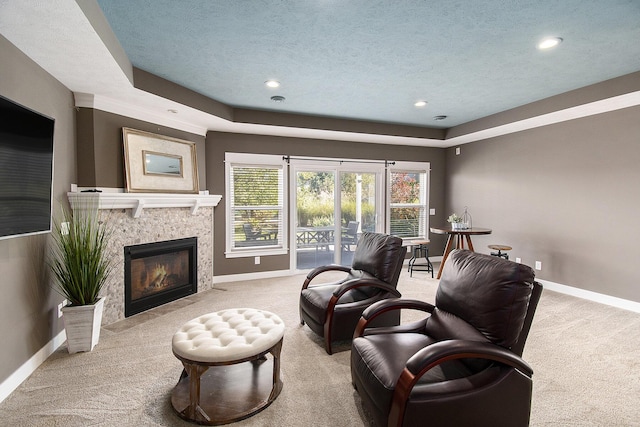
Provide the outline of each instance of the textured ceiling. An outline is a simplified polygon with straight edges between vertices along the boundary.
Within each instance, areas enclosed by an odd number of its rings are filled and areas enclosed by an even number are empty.
[[[130,0],[0,0],[0,34],[74,94],[75,105],[114,113],[201,135],[214,131],[387,144],[448,147],[640,104],[640,0],[486,1],[241,0]],[[247,111],[223,108],[229,115],[206,108],[210,103],[181,98],[185,91],[168,92],[137,84],[132,65],[234,107],[304,114],[298,121],[290,114],[253,114]],[[575,102],[546,102],[474,123],[469,121],[619,76],[626,76],[589,89],[587,98],[562,97]],[[553,51],[541,52],[534,48],[537,41],[548,34],[563,37],[565,41]],[[334,120],[314,120],[312,115],[421,126],[391,126]],[[276,90],[266,88],[263,83],[272,77],[283,84]],[[276,94],[286,97],[285,103],[274,103],[268,99]],[[429,102],[425,108],[417,109],[412,104],[421,98]],[[447,121],[433,122],[434,115],[449,115]]]
[[[444,1],[302,0],[188,0],[97,0],[131,64],[231,106],[432,127],[451,127],[574,89],[640,70],[640,0],[516,0],[506,1],[448,0]],[[535,44],[545,36],[560,36],[565,42],[546,53],[536,49]],[[263,83],[270,78],[282,82],[279,89],[267,89]],[[412,106],[417,99],[429,102],[423,109]],[[276,94],[287,98],[280,104],[269,99]],[[436,114],[449,116],[446,121],[434,121]]]

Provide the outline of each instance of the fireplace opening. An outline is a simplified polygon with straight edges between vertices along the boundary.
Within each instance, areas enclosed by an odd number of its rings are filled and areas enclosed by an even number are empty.
[[[197,237],[150,243],[124,247],[125,268],[125,318],[197,292]]]

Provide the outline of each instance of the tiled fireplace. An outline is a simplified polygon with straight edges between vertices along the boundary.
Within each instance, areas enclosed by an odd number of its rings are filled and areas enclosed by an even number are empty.
[[[195,293],[197,292],[197,237],[156,242],[139,245],[127,246],[124,249],[125,316],[128,317],[147,310]]]
[[[221,196],[206,195],[123,193],[106,191],[101,193],[68,193],[69,200],[74,210],[83,206],[98,206],[100,219],[107,222],[112,232],[108,246],[109,256],[114,259],[114,269],[101,294],[107,297],[104,308],[102,324],[107,325],[123,319],[127,316],[148,308],[135,305],[133,311],[125,313],[125,248],[140,246],[144,248],[149,244],[194,238],[198,242],[193,250],[195,270],[195,291],[200,292],[213,288],[213,211]],[[179,294],[178,298],[184,297],[187,287],[182,284],[180,290],[171,292]],[[143,306],[147,305],[146,299]]]

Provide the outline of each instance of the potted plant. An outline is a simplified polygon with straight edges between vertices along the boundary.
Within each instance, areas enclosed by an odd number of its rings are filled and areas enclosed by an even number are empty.
[[[451,223],[452,230],[458,230],[463,229],[464,225],[463,222],[463,218],[455,213],[453,213],[448,217],[447,222]]]
[[[49,264],[53,277],[55,289],[68,300],[68,305],[62,308],[69,353],[91,351],[98,341],[105,298],[99,295],[112,269],[112,260],[107,253],[107,243],[109,231],[105,224],[99,221],[97,211],[91,207],[72,210],[63,207],[61,221],[56,221],[52,232],[53,242]]]

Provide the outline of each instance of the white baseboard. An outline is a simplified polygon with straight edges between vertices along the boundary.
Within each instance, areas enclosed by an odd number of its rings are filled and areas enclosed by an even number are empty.
[[[591,291],[560,284],[540,279],[535,279],[542,284],[544,288],[561,293],[607,305],[635,312],[640,314],[640,303]]]
[[[215,276],[213,278],[213,284],[225,283],[241,281],[261,279],[279,277],[290,276],[298,273],[294,272],[290,270],[277,270],[273,271],[269,271],[252,273],[235,274],[231,275]]]
[[[638,313],[640,313],[640,303],[633,301],[582,289],[545,280],[535,279],[539,282],[547,289],[557,292],[573,296],[606,305],[627,310]],[[442,262],[442,256],[437,257],[428,257],[433,262],[435,261]]]
[[[311,270],[280,270],[250,273],[235,274],[231,275],[215,276],[213,278],[213,284],[227,283],[241,281],[262,279],[278,277],[282,277],[305,273]],[[431,262],[442,262],[442,256],[436,256],[434,257],[428,257]],[[404,260],[405,265],[408,263],[409,259]]]
[[[66,332],[63,330],[35,354],[11,375],[0,384],[0,402],[4,401],[20,384],[24,381],[54,352],[66,341]]]
[[[581,289],[545,280],[537,279],[546,289],[599,303],[635,312],[640,314],[640,303],[591,291]],[[288,276],[302,273],[302,271],[278,270],[280,271],[273,271],[230,275],[224,276],[214,276],[213,280],[213,284],[234,282],[246,280],[252,280]],[[442,262],[442,256],[429,257],[431,262]],[[405,265],[409,261],[405,259]]]

